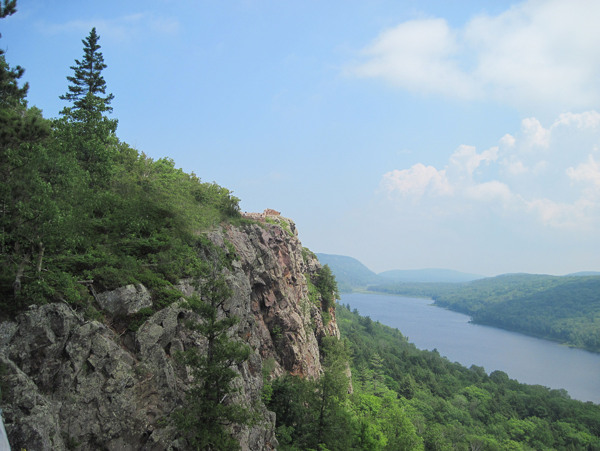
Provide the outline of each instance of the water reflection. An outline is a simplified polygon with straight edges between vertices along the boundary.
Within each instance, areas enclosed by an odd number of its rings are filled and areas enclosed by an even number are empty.
[[[569,348],[553,342],[495,328],[470,323],[468,316],[433,306],[431,300],[374,294],[353,293],[343,295],[340,302],[358,310],[361,315],[368,316],[388,326],[397,328],[420,349],[438,350],[441,355],[468,367],[472,365],[483,366],[488,374],[496,369],[506,372],[510,377],[529,384],[538,384],[557,389],[565,388],[572,398],[596,403],[600,403],[600,355],[582,350]]]

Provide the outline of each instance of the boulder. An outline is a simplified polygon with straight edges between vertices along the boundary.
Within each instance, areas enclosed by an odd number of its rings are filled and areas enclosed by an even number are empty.
[[[114,316],[126,316],[134,314],[138,312],[143,308],[147,308],[152,306],[152,300],[150,292],[141,284],[131,284],[116,289],[98,294],[96,298],[102,309]]]

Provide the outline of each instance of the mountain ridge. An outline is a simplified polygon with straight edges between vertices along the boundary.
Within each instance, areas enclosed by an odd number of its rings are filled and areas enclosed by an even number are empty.
[[[393,283],[460,283],[484,278],[487,276],[467,273],[450,269],[437,268],[405,270],[390,270],[379,273],[374,272],[356,258],[348,256],[334,254],[316,253],[320,263],[329,265],[336,277],[340,291],[345,292],[368,289],[370,286]]]

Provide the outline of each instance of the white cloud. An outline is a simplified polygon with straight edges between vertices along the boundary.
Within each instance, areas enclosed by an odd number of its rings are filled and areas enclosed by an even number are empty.
[[[510,188],[505,184],[496,180],[491,181],[469,186],[465,190],[465,196],[474,200],[485,202],[489,202],[498,200],[504,203],[510,202],[512,195]]]
[[[591,128],[592,129],[600,127],[600,113],[593,111],[584,112],[576,114],[570,112],[561,114],[557,120],[554,123],[552,127],[557,127],[562,125],[569,126],[575,125],[579,129]]]
[[[544,128],[539,121],[535,118],[527,118],[522,121],[522,132],[525,138],[528,142],[528,147],[533,149],[538,147],[543,148],[548,147],[549,143],[550,135],[550,130]]]
[[[456,167],[460,171],[464,171],[470,176],[472,176],[476,169],[483,163],[489,164],[497,159],[498,147],[493,147],[479,154],[476,152],[476,148],[473,146],[462,145],[451,155],[450,160],[451,164]]]
[[[514,136],[508,134],[500,139],[498,145],[478,153],[475,147],[462,145],[449,156],[447,164],[440,168],[418,163],[407,169],[390,171],[382,177],[382,187],[390,194],[400,194],[397,202],[420,200],[441,217],[454,216],[459,219],[467,209],[476,215],[494,206],[494,211],[511,216],[516,222],[531,218],[546,226],[584,230],[589,230],[592,226],[600,227],[600,164],[594,154],[600,146],[600,115],[593,111],[577,114],[570,113],[562,115],[546,129],[535,117],[523,120],[520,132]]]
[[[521,175],[527,173],[529,170],[522,161],[518,159],[514,156],[510,156],[510,157],[504,160],[503,163],[504,166],[507,170],[508,174],[515,176]]]
[[[509,134],[505,134],[500,140],[500,145],[508,147],[512,147],[514,146],[516,141],[514,137],[515,136],[513,136]]]
[[[600,2],[593,0],[528,0],[515,5],[497,16],[481,15],[473,18],[462,28],[452,29],[444,19],[428,19],[405,22],[392,29],[384,31],[363,51],[364,61],[352,69],[356,76],[382,78],[408,90],[443,94],[450,97],[492,99],[521,107],[553,107],[555,111],[594,107],[600,99],[600,54],[597,50],[597,43],[600,39],[600,29],[597,25],[597,19],[600,15]]]
[[[537,215],[543,224],[556,228],[560,228],[581,231],[586,231],[593,230],[594,226],[593,217],[594,211],[598,206],[585,199],[580,199],[571,204],[567,203],[556,202],[550,199],[542,198],[524,202],[531,213],[532,212]]]
[[[393,170],[383,175],[382,184],[383,189],[389,193],[396,192],[403,196],[413,197],[417,199],[426,194],[439,195],[448,195],[452,194],[452,189],[449,184],[444,170],[439,171],[435,168],[431,166],[426,166],[420,163],[413,166],[409,169],[401,170]]]
[[[577,167],[573,168],[574,167],[567,168],[566,173],[568,177],[577,182],[588,182],[596,189],[600,190],[600,166],[594,159],[593,155],[589,155],[588,161],[584,163],[580,163]]]
[[[473,85],[466,75],[458,67],[455,55],[459,48],[455,34],[443,19],[433,19],[431,20],[419,20],[406,22],[390,30],[384,32],[362,53],[368,60],[355,68],[354,72],[359,76],[368,77],[383,78],[393,83],[409,89],[430,93],[449,93],[461,97],[474,97]]]

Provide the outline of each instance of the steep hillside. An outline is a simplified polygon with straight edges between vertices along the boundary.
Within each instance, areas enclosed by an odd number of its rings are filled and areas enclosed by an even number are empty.
[[[376,274],[361,262],[353,257],[329,254],[317,253],[316,255],[323,264],[327,264],[332,270],[337,280],[340,291],[347,292],[371,289],[375,287],[398,283],[462,283],[484,278],[484,276],[446,269],[389,270]]]
[[[356,289],[365,288],[369,285],[378,283],[380,280],[376,274],[355,258],[339,255],[316,253],[317,257],[322,264],[327,264],[332,270],[337,280],[340,291],[345,292],[349,292]]]
[[[181,404],[191,381],[189,370],[177,362],[177,351],[206,346],[205,339],[186,326],[195,316],[181,300],[157,311],[135,328],[128,327],[152,302],[151,293],[139,283],[96,295],[97,309],[105,315],[104,321],[86,319],[64,302],[33,306],[13,320],[0,323],[0,363],[4,373],[1,405],[10,442],[14,449],[59,450],[72,449],[151,450],[186,449],[185,442],[169,422],[169,414]],[[274,432],[275,419],[260,400],[265,376],[289,373],[315,379],[321,372],[319,341],[326,336],[339,336],[333,309],[324,316],[319,300],[309,296],[308,278],[317,276],[320,263],[303,249],[292,221],[274,215],[269,222],[246,223],[240,226],[224,226],[209,233],[208,237],[217,246],[230,254],[233,262],[225,277],[234,294],[222,307],[219,315],[239,317],[239,321],[232,329],[232,337],[251,346],[250,358],[234,369],[240,376],[239,390],[228,402],[244,405],[253,411],[258,420],[253,425],[234,428],[234,436],[245,450],[274,449],[278,445]],[[193,279],[185,279],[175,285],[182,295],[190,295],[195,291]],[[323,316],[331,320],[324,325]]]

